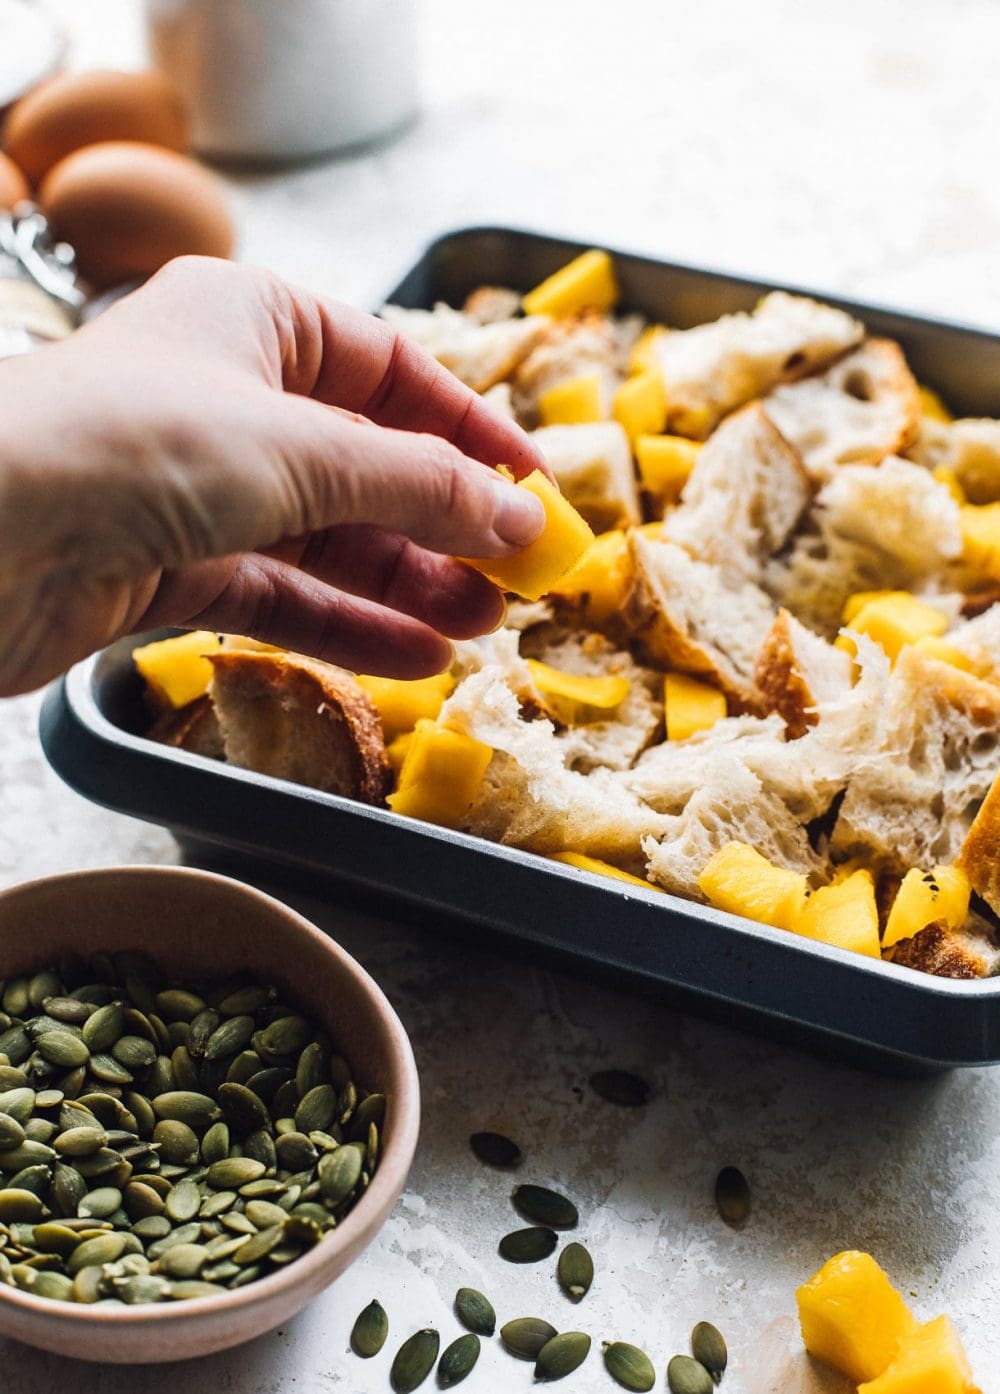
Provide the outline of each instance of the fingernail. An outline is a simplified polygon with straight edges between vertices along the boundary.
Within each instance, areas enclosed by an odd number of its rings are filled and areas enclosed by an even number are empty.
[[[495,495],[494,530],[501,540],[511,545],[522,547],[528,545],[540,535],[545,523],[545,515],[542,503],[534,494],[498,479],[493,485]]]

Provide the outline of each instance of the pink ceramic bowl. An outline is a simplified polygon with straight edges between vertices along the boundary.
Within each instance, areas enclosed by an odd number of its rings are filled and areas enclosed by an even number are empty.
[[[278,1272],[223,1296],[116,1309],[52,1301],[0,1284],[0,1334],[67,1356],[106,1362],[145,1363],[198,1357],[242,1343],[282,1324],[336,1278],[367,1247],[389,1215],[405,1183],[416,1145],[419,1125],[419,1083],[410,1043],[397,1016],[376,983],[346,952],[303,917],[267,895],[228,878],[195,870],[172,867],[125,867],[66,874],[27,883],[0,893],[0,980],[54,963],[64,950],[85,954],[129,948],[143,951],[181,979],[197,983],[244,969],[282,988],[327,1030],[366,1088],[386,1095],[386,1115],[381,1160],[369,1188],[344,1220],[313,1249]]]

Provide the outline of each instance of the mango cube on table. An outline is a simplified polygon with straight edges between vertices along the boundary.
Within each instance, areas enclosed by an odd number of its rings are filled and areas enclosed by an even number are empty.
[[[961,868],[953,866],[936,866],[929,873],[913,867],[904,877],[890,909],[882,942],[883,948],[888,948],[900,941],[912,937],[930,924],[940,921],[953,931],[963,928],[968,914],[971,889],[968,878]]]
[[[516,485],[533,493],[540,499],[545,509],[546,521],[543,531],[535,541],[511,556],[499,558],[461,558],[465,563],[480,571],[498,586],[527,600],[536,601],[549,592],[580,559],[594,540],[594,535],[588,524],[541,471],[535,470]]]
[[[456,680],[448,673],[442,673],[424,679],[414,680],[402,680],[370,675],[357,675],[356,680],[371,698],[379,713],[386,743],[391,743],[403,733],[412,731],[421,719],[436,719],[444,702],[454,689]]]
[[[672,504],[678,500],[697,460],[701,445],[684,437],[668,434],[651,434],[643,433],[633,442],[641,481],[646,489],[665,503]]]
[[[540,395],[538,406],[542,426],[585,424],[603,421],[606,415],[602,401],[601,380],[597,373],[573,378],[557,384]]]
[[[845,621],[854,632],[866,635],[881,646],[892,663],[897,658],[902,648],[925,636],[940,637],[948,627],[948,620],[940,611],[907,592],[899,591],[877,595],[852,613],[849,621]],[[849,635],[840,635],[836,641],[836,645],[854,654],[855,646]],[[846,609],[853,609],[850,600]]]
[[[566,851],[552,855],[552,859],[577,869],[623,881],[647,889],[660,889],[649,883],[602,860],[579,853]]]
[[[522,306],[526,315],[571,316],[589,308],[605,313],[612,309],[618,301],[619,289],[611,257],[604,251],[593,249],[583,253],[542,282],[523,297]]]
[[[878,1263],[868,1253],[847,1250],[832,1257],[796,1294],[802,1337],[807,1350],[856,1382],[877,1379],[895,1358],[902,1345],[917,1330],[917,1321]]]
[[[666,392],[662,376],[655,368],[627,378],[615,392],[612,404],[612,414],[620,423],[633,444],[640,436],[657,434],[663,431],[666,424],[667,410]]]
[[[475,799],[493,755],[489,746],[466,735],[426,719],[418,722],[404,755],[398,778],[396,791],[387,798],[387,805],[395,812],[447,827],[457,827]]]
[[[609,719],[629,694],[631,684],[625,676],[612,674],[595,676],[573,674],[533,659],[528,659],[527,663],[534,684],[548,709],[565,727]]]
[[[734,841],[725,845],[708,860],[698,879],[699,888],[710,904],[729,913],[738,914],[779,929],[791,929],[806,899],[807,883],[804,875],[776,866],[749,845]]]
[[[721,719],[727,717],[727,706],[724,694],[710,685],[683,673],[668,673],[664,680],[665,723],[667,740],[684,740],[700,731],[708,729]]]
[[[207,655],[220,651],[221,642],[217,633],[199,630],[140,646],[133,650],[132,656],[136,667],[154,697],[162,706],[177,709],[207,694],[214,672],[213,666]]]
[[[920,1327],[902,1341],[897,1356],[876,1378],[859,1386],[858,1394],[983,1394],[975,1383],[969,1363],[956,1330],[947,1316],[941,1316]]]
[[[875,958],[880,958],[879,923],[873,876],[867,869],[859,869],[840,880],[814,891],[806,902],[791,928],[800,935]]]

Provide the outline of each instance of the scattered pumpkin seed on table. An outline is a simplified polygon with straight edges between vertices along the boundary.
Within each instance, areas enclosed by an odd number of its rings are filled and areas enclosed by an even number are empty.
[[[722,1335],[716,1327],[710,1323],[703,1321],[696,1324],[692,1331],[691,1338],[692,1354],[707,1370],[715,1383],[719,1384],[728,1364],[728,1352],[726,1343]]]
[[[469,1140],[471,1149],[478,1159],[485,1164],[501,1169],[512,1169],[520,1165],[523,1155],[519,1146],[504,1135],[490,1131],[481,1131],[471,1135]]]
[[[667,1368],[667,1381],[671,1394],[714,1394],[714,1386],[712,1378],[706,1368],[698,1361],[692,1357],[684,1355],[676,1355],[670,1361]]]
[[[539,1225],[509,1233],[500,1240],[498,1248],[501,1257],[510,1262],[519,1263],[529,1263],[538,1262],[550,1256],[554,1251],[558,1243],[558,1236],[554,1230]]]
[[[541,1318],[529,1317],[521,1317],[504,1324],[500,1331],[501,1342],[509,1353],[521,1359],[535,1361],[543,1347],[558,1333],[556,1327]]]
[[[591,1337],[585,1333],[576,1331],[560,1332],[551,1338],[540,1350],[535,1365],[535,1380],[552,1381],[561,1379],[574,1372],[585,1360],[589,1354],[591,1346]]]
[[[536,1185],[525,1184],[515,1188],[511,1197],[515,1208],[527,1219],[538,1225],[550,1228],[572,1228],[577,1225],[579,1217],[576,1206],[566,1197],[550,1189]]]
[[[370,1358],[379,1353],[386,1341],[389,1328],[388,1318],[385,1310],[379,1302],[374,1300],[359,1314],[353,1326],[350,1338],[351,1346],[355,1353],[363,1358]]]
[[[651,1361],[644,1351],[635,1346],[625,1342],[603,1342],[603,1353],[605,1366],[617,1383],[634,1394],[646,1394],[653,1389],[656,1379],[655,1369]]]
[[[390,1382],[395,1394],[410,1394],[419,1387],[433,1368],[438,1358],[440,1343],[439,1332],[427,1327],[415,1333],[404,1342],[394,1357],[390,1371]]]
[[[464,1380],[471,1372],[478,1360],[481,1349],[480,1337],[474,1333],[468,1333],[455,1339],[442,1354],[438,1366],[437,1377],[440,1388],[450,1388]]]
[[[467,1287],[458,1289],[455,1300],[455,1310],[459,1320],[471,1333],[489,1337],[494,1334],[496,1327],[496,1313],[488,1299],[480,1291]]]
[[[95,1303],[115,1300],[130,1304],[211,1296],[276,1271],[318,1243],[357,1202],[378,1164],[385,1099],[362,1092],[323,1031],[283,1001],[278,989],[238,976],[200,991],[170,982],[152,961],[131,952],[14,978],[3,987],[0,1041],[0,1281],[53,1300]]]
[[[652,1093],[651,1086],[642,1078],[630,1072],[616,1069],[610,1069],[592,1073],[589,1082],[591,1087],[598,1096],[608,1102],[624,1107],[640,1107],[648,1103]]]
[[[560,1254],[557,1266],[557,1275],[560,1286],[572,1302],[579,1302],[585,1296],[593,1282],[594,1274],[593,1260],[587,1249],[579,1242],[572,1242],[564,1248]]]
[[[720,1216],[731,1226],[736,1227],[745,1222],[751,1210],[751,1194],[749,1184],[741,1171],[733,1166],[726,1166],[719,1172],[715,1187],[715,1197]]]

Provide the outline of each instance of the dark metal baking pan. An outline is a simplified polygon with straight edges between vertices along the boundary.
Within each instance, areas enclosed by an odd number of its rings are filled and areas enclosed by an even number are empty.
[[[433,930],[493,935],[519,957],[558,961],[667,995],[698,1010],[805,1044],[821,1043],[872,1064],[933,1069],[1000,1061],[1000,980],[948,981],[838,950],[658,892],[626,886],[521,852],[156,744],[144,736],[146,717],[130,650],[143,639],[129,638],[77,666],[46,694],[40,734],[49,762],[72,787],[97,803],[170,828],[183,844],[227,859],[246,857],[343,898],[374,900]],[[441,299],[456,304],[483,282],[528,288],[586,246],[526,232],[489,228],[452,233],[433,244],[387,298],[415,308]],[[963,414],[1000,415],[1000,338],[976,329],[944,324],[807,292],[856,312],[872,330],[899,340],[917,374]],[[616,252],[624,306],[682,327],[753,305],[769,285]]]

